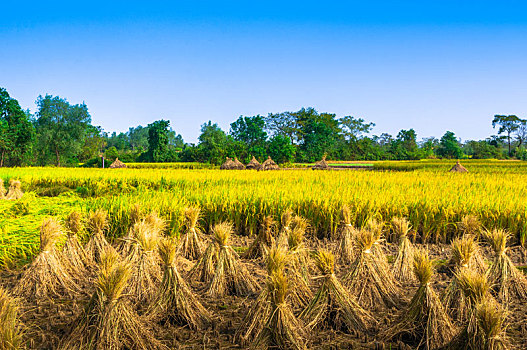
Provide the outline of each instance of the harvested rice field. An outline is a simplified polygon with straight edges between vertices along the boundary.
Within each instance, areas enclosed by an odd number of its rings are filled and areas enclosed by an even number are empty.
[[[527,349],[527,253],[524,246],[527,235],[527,170],[522,162],[463,161],[468,173],[449,173],[452,163],[443,161],[373,162],[371,170],[314,171],[304,168],[270,171],[138,167],[125,169],[1,168],[0,231],[0,349],[419,349]]]

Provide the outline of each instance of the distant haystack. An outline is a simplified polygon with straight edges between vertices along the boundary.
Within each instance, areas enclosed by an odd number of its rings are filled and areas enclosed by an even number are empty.
[[[23,193],[21,189],[21,183],[19,180],[15,180],[11,179],[9,183],[9,189],[5,197],[5,199],[10,200],[17,200],[23,197]]]
[[[111,164],[109,168],[125,168],[127,167],[126,164],[121,161],[117,158],[116,159],[112,164]]]
[[[270,156],[268,156],[268,158],[262,165],[260,169],[263,170],[278,170],[280,169],[278,165],[272,160]]]
[[[253,156],[250,162],[247,164],[246,169],[260,170],[259,169],[261,168],[261,164],[257,161],[255,157]]]
[[[326,160],[326,156],[323,156],[322,160],[316,162],[314,166],[311,168],[314,170],[326,170],[330,169],[330,167]]]
[[[0,178],[0,199],[5,199],[6,194],[6,190],[4,186],[4,182],[3,179]]]
[[[230,170],[235,169],[235,164],[233,160],[229,157],[226,157],[226,161],[220,166],[220,169],[225,170]]]
[[[459,159],[456,164],[450,169],[450,172],[468,172],[468,171],[465,167],[460,164]]]
[[[233,162],[234,166],[234,169],[237,170],[243,170],[245,169],[245,165],[242,163],[235,157]]]

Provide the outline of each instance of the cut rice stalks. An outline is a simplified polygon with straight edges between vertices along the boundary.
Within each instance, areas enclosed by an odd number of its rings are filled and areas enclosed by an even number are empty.
[[[407,219],[394,217],[392,220],[392,226],[394,233],[398,238],[399,245],[397,255],[392,270],[395,278],[401,282],[407,283],[416,281],[416,276],[414,273],[414,248],[408,236],[411,230],[411,226]]]
[[[138,349],[152,350],[167,349],[153,335],[142,319],[134,312],[123,293],[131,276],[131,269],[129,263],[120,261],[120,256],[113,248],[107,247],[100,257],[99,271],[96,286],[96,290],[83,313],[73,324],[71,332],[65,338],[58,348],[66,350],[86,349],[91,350],[107,349],[111,350]]]
[[[6,190],[4,186],[4,182],[2,178],[0,178],[0,200],[5,199],[6,195]]]
[[[184,213],[186,221],[186,230],[185,234],[181,238],[181,244],[180,249],[181,255],[185,258],[190,260],[194,260],[199,259],[202,255],[204,251],[204,245],[202,241],[201,235],[202,235],[201,231],[197,225],[200,215],[200,208],[196,207],[189,207],[185,209]]]
[[[21,189],[21,182],[18,180],[11,179],[9,183],[9,189],[5,197],[6,200],[17,200],[23,197],[23,193]]]
[[[342,221],[339,240],[337,248],[337,255],[343,264],[348,264],[352,262],[355,257],[355,248],[354,246],[355,238],[358,234],[358,230],[353,227],[351,221],[351,212],[349,206],[343,206],[341,210]]]
[[[19,318],[19,312],[18,301],[10,296],[4,289],[0,287],[0,349],[5,350],[17,350],[23,348],[23,328]]]
[[[477,216],[471,215],[465,215],[458,224],[458,228],[463,234],[472,236],[475,238],[479,238],[481,231],[482,226]]]
[[[341,330],[353,334],[361,334],[377,326],[377,323],[371,314],[360,306],[356,299],[341,285],[334,273],[334,255],[330,252],[322,249],[318,251],[315,260],[321,276],[317,278],[320,282],[319,288],[312,302],[301,312],[300,317],[306,321],[308,328],[316,328]]]
[[[294,217],[294,213],[291,209],[287,209],[282,213],[280,222],[281,226],[281,227],[276,244],[282,247],[286,247],[289,234],[291,230],[291,225]]]
[[[213,275],[207,289],[207,294],[213,297],[221,297],[225,295],[233,295],[244,296],[251,295],[257,292],[259,288],[257,283],[253,276],[249,273],[243,263],[239,261],[238,255],[228,243],[229,238],[233,230],[232,224],[224,222],[225,223],[216,224],[213,228],[213,237],[216,248],[216,261]],[[210,260],[214,263],[214,258]]]
[[[401,340],[412,345],[413,348],[430,350],[439,348],[449,342],[455,334],[456,330],[445,310],[437,294],[430,283],[433,273],[433,263],[430,259],[426,250],[417,250],[414,255],[414,272],[420,285],[409,304],[406,308],[402,310],[392,326],[385,330],[381,336],[384,340]]]
[[[267,254],[269,250],[275,243],[275,228],[276,224],[274,220],[271,216],[266,216],[264,218],[257,236],[246,252],[243,258],[249,259],[266,258]]]
[[[71,295],[79,289],[62,263],[58,252],[55,246],[57,241],[63,234],[62,228],[58,220],[54,218],[47,218],[42,223],[40,230],[40,252],[25,271],[15,288],[14,294],[25,298],[29,300],[42,300],[48,298],[59,297],[64,294]]]
[[[77,211],[73,211],[68,216],[65,223],[66,232],[68,236],[63,248],[61,255],[62,261],[65,266],[76,281],[80,285],[89,279],[85,278],[89,272],[87,265],[89,262],[86,252],[80,242],[78,236],[82,229],[82,215]]]
[[[176,266],[177,250],[177,241],[173,238],[165,238],[159,242],[159,254],[164,265],[164,272],[161,286],[149,307],[146,313],[150,318],[158,322],[165,323],[171,323],[183,326],[185,325],[195,330],[205,329],[211,322],[212,315],[198,300],[188,285],[179,273]]]
[[[369,310],[381,310],[384,308],[400,307],[405,301],[400,296],[400,289],[389,267],[384,266],[387,264],[385,255],[380,248],[373,246],[377,235],[372,231],[368,230],[362,230],[356,240],[356,244],[359,251],[347,274],[344,279],[344,281],[349,290],[363,308]],[[377,255],[373,252],[377,248]]]
[[[100,262],[100,257],[102,253],[106,250],[109,245],[105,237],[105,232],[109,227],[107,218],[107,214],[104,210],[98,209],[90,214],[88,221],[88,231],[90,232],[91,236],[85,248],[86,253],[88,258],[94,263]]]
[[[291,286],[289,294],[291,301],[292,308],[299,308],[303,309],[312,299],[313,295],[310,288],[311,274],[310,275],[311,260],[309,257],[309,253],[304,244],[305,226],[296,224],[289,234],[288,239],[289,254],[286,267],[287,277]]]
[[[496,297],[502,302],[507,303],[513,299],[518,299],[522,301],[527,301],[527,279],[523,273],[515,266],[507,254],[507,242],[510,236],[508,232],[500,229],[484,232],[484,236],[491,246],[495,254],[494,259],[488,271],[487,276],[492,287],[491,288]]]

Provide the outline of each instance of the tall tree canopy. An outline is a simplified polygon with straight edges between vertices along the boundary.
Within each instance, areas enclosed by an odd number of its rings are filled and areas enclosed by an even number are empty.
[[[463,151],[454,133],[450,131],[447,131],[440,140],[439,145],[437,149],[437,153],[440,157],[452,159],[458,159],[463,157]]]
[[[511,144],[511,134],[520,128],[520,127],[524,121],[515,115],[495,115],[492,122],[493,128],[497,128],[495,127],[499,125],[498,134],[506,133],[508,142],[508,153],[510,157],[512,155]]]
[[[65,163],[73,163],[78,162],[78,156],[80,153],[91,124],[91,118],[86,104],[71,105],[67,100],[56,96],[46,95],[45,97],[39,96],[37,103],[38,109],[37,113],[36,128],[38,140],[39,157],[41,164],[46,164],[50,159],[54,159],[55,165],[60,166]]]
[[[165,120],[158,120],[148,125],[148,160],[155,162],[162,162],[167,158],[170,132],[169,128],[170,122]]]
[[[22,110],[17,100],[13,98],[12,99],[6,89],[0,88],[0,167],[5,165],[10,166],[20,166],[30,151],[34,135],[34,129],[30,119],[29,113]]]

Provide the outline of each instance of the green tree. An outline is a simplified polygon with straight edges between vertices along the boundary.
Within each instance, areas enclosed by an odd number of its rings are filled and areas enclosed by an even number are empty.
[[[412,160],[419,159],[420,157],[419,151],[417,143],[417,135],[414,129],[410,129],[408,130],[401,130],[398,134],[395,140],[391,141],[390,152],[393,159],[402,160]]]
[[[50,159],[54,159],[55,165],[61,166],[65,161],[71,163],[75,162],[81,151],[85,138],[90,126],[91,118],[86,104],[69,105],[68,101],[57,96],[46,95],[45,97],[39,96],[37,103],[38,108],[36,124],[36,129],[38,137],[38,144],[40,152],[40,162],[46,165]]]
[[[169,128],[170,122],[165,120],[158,120],[148,125],[148,153],[147,151],[149,161],[158,162],[163,162],[167,158],[167,154],[168,150],[170,129]]]
[[[201,133],[198,138],[199,142],[198,146],[199,160],[203,162],[208,162],[214,164],[220,164],[224,161],[228,151],[229,140],[225,132],[215,123],[214,124],[210,121],[201,126]]]
[[[445,158],[454,159],[458,159],[463,157],[463,151],[454,133],[448,130],[441,138],[436,152],[438,156]]]
[[[34,136],[34,130],[29,113],[22,110],[17,100],[11,97],[5,89],[0,88],[0,167],[5,165],[14,166],[20,166],[31,150],[31,147]]]
[[[79,161],[84,162],[95,157],[98,157],[106,145],[106,141],[103,132],[102,128],[99,126],[95,126],[89,125],[86,131],[86,135],[83,147],[79,156]]]
[[[289,137],[289,138],[293,144],[298,143],[301,138],[301,128],[298,119],[299,112],[295,112],[269,113],[267,117],[264,118],[265,122],[265,127],[267,131],[270,135],[283,135]]]
[[[269,154],[273,160],[280,164],[280,163],[293,162],[295,155],[296,151],[296,147],[292,143],[288,136],[278,134],[274,136],[270,139],[268,148]]]
[[[367,123],[361,118],[355,118],[352,116],[345,116],[339,120],[344,137],[348,140],[356,140],[363,134],[367,134],[375,127],[375,123],[371,122]]]
[[[300,148],[303,160],[311,162],[321,159],[324,155],[329,154],[336,150],[338,142],[341,137],[341,130],[339,126],[339,120],[337,120],[335,114],[325,113],[319,113],[312,108],[304,109],[296,112],[298,122],[301,127],[301,137]]]
[[[259,115],[251,117],[246,117],[240,116],[235,122],[231,123],[231,129],[230,133],[235,141],[242,142],[246,147],[246,152],[250,155],[254,156],[260,159],[264,158],[266,154],[266,146],[267,134],[265,130],[265,119]],[[237,155],[241,157],[241,154]]]
[[[515,115],[495,115],[492,124],[495,129],[497,125],[499,126],[498,133],[500,136],[503,132],[507,134],[508,146],[508,153],[509,157],[512,155],[511,150],[511,134],[517,130],[525,121],[521,119]]]

